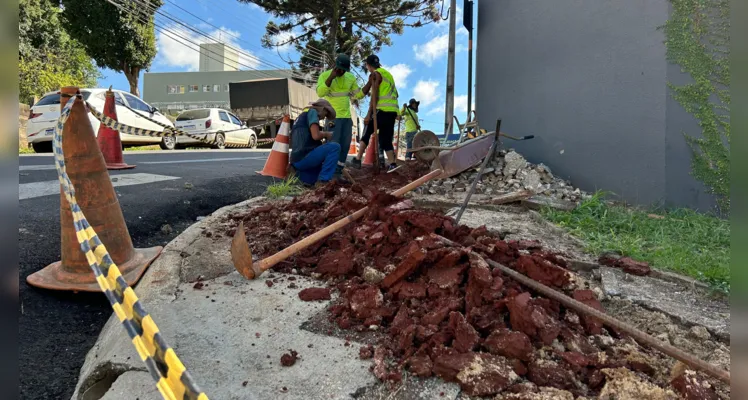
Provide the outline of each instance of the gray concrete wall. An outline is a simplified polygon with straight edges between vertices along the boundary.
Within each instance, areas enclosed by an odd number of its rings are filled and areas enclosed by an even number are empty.
[[[476,106],[479,119],[492,126],[496,118],[502,118],[502,131],[518,135],[535,134],[535,139],[524,142],[504,142],[525,155],[529,161],[548,165],[556,175],[570,179],[576,186],[588,191],[601,189],[613,192],[625,201],[646,205],[666,202],[676,205],[699,206],[704,197],[688,175],[690,152],[678,142],[675,133],[688,124],[674,109],[666,84],[671,69],[666,61],[663,33],[656,29],[668,18],[668,3],[664,0],[561,0],[484,0],[478,2],[478,28],[476,74]]]

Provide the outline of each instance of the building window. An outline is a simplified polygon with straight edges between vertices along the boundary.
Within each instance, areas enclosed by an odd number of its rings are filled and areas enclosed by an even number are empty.
[[[220,92],[220,87],[222,86],[218,84],[214,84],[213,87],[213,91],[216,92]]]
[[[183,85],[167,85],[167,93],[170,94],[184,94],[185,92],[185,86]]]
[[[212,86],[210,85],[203,85],[203,92],[211,92]]]
[[[229,84],[224,84],[223,87],[223,91],[225,92],[229,92]]]
[[[189,88],[189,92],[193,93],[194,92],[199,92],[199,86],[197,85],[190,85]]]

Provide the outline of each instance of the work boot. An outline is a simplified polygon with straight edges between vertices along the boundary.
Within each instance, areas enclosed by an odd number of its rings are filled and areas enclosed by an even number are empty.
[[[350,161],[350,165],[355,168],[357,169],[361,169],[362,161],[356,158],[354,158]]]
[[[389,165],[387,169],[387,172],[389,172],[399,167],[398,166],[396,163],[393,163]]]

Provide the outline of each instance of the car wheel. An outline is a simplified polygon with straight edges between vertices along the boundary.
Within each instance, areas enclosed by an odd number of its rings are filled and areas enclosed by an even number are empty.
[[[252,134],[251,133],[249,139],[248,143],[248,147],[251,149],[256,149],[258,146],[258,141],[256,135]]]
[[[33,143],[32,142],[32,147],[36,153],[48,153],[52,152],[53,147],[52,145],[52,141],[45,141],[47,142]]]
[[[220,132],[216,134],[215,139],[215,143],[214,148],[219,149],[225,149],[226,146],[225,141],[225,134]]]
[[[161,149],[166,150],[173,150],[177,147],[176,142],[176,137],[170,136],[166,136],[164,137],[163,137],[161,142],[159,145]]]

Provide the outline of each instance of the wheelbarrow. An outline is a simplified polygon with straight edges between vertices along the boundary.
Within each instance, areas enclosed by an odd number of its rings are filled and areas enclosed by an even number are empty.
[[[424,130],[417,133],[413,140],[413,147],[410,151],[414,154],[417,160],[426,163],[431,163],[431,171],[442,169],[442,174],[436,179],[443,179],[451,177],[479,164],[487,155],[497,137],[496,131],[488,132],[479,129],[477,122],[469,126],[465,125],[468,129],[472,126],[476,128],[474,132],[479,135],[471,139],[462,140],[455,145],[449,146],[442,146],[437,136],[432,131]],[[516,137],[500,132],[498,136],[518,141],[532,139],[535,135]]]

